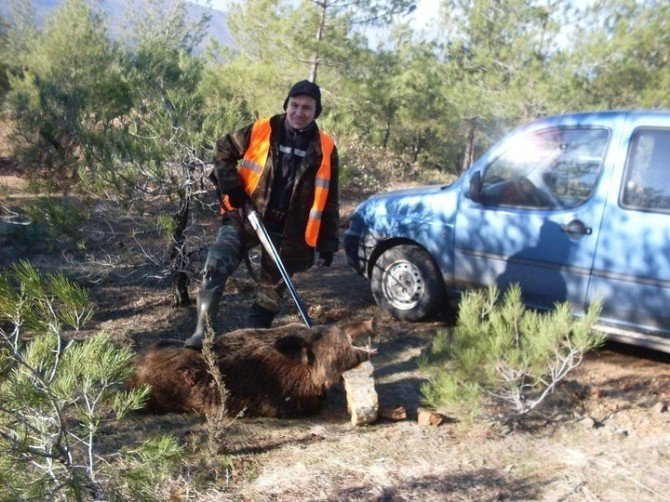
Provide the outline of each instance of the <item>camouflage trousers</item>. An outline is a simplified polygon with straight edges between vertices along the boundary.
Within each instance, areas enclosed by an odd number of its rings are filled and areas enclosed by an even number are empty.
[[[252,248],[260,244],[257,236],[248,234],[240,225],[233,222],[229,222],[222,225],[213,244],[209,248],[203,272],[203,280],[215,281],[222,290],[228,278],[239,266],[247,252]],[[281,300],[284,295],[286,287],[277,268],[269,254],[263,249],[261,257],[261,268],[256,299],[256,303],[267,310],[277,314],[281,309]],[[269,232],[275,247],[279,250],[281,242],[281,236]],[[287,271],[291,276],[295,271],[286,266]]]

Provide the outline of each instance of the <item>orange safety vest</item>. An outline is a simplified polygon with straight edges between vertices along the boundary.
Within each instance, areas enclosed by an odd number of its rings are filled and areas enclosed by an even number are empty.
[[[251,134],[250,143],[240,164],[238,172],[243,182],[245,191],[251,197],[257,186],[265,166],[270,148],[270,138],[271,132],[270,119],[260,119],[254,123]],[[322,150],[322,161],[316,175],[314,200],[310,211],[305,233],[305,242],[312,247],[316,247],[322,217],[326,204],[330,185],[331,173],[331,157],[334,147],[334,142],[330,137],[319,130]],[[232,209],[225,195],[223,203],[226,208]]]

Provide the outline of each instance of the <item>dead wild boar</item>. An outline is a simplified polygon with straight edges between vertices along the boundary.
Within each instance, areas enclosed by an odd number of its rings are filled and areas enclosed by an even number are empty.
[[[313,414],[319,411],[326,389],[339,382],[343,373],[368,359],[373,351],[351,344],[358,336],[373,334],[373,321],[353,322],[343,326],[317,326],[310,328],[297,324],[269,329],[242,329],[225,334],[215,340],[214,347],[217,363],[228,391],[226,406],[229,415],[235,415],[243,410],[246,416],[295,417]],[[139,355],[136,361],[136,374],[125,383],[130,388],[147,383],[151,388],[148,410],[155,412],[193,412],[204,415],[216,408],[220,401],[219,393],[200,352],[184,347],[181,341],[167,340],[158,342]]]

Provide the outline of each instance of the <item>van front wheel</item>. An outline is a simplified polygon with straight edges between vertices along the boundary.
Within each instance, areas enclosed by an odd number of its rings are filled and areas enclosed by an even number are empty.
[[[421,247],[414,245],[400,245],[389,249],[382,253],[374,265],[371,275],[371,287],[374,298],[379,305],[398,319],[408,321],[415,321],[424,319],[434,313],[445,297],[444,292],[445,288],[438,269],[431,256]]]

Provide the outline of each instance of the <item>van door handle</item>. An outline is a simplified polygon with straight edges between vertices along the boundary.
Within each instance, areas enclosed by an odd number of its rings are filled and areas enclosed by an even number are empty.
[[[587,226],[580,220],[574,220],[566,224],[559,225],[560,230],[570,235],[571,236],[590,235],[592,234],[592,228]]]

